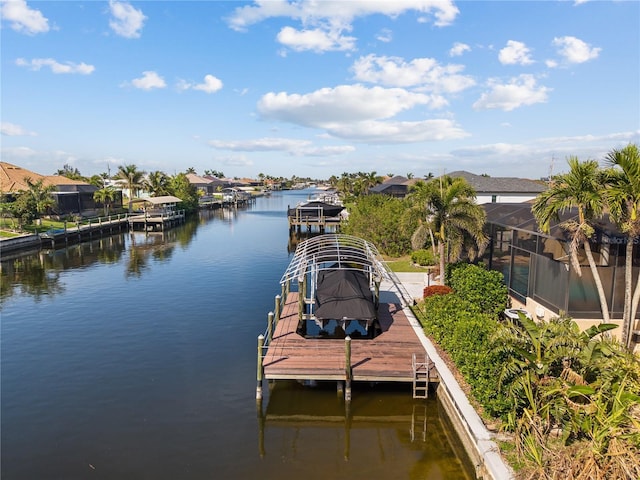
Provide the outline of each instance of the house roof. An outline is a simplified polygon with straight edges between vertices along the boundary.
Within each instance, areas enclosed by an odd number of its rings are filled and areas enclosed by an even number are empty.
[[[572,208],[560,214],[560,221],[550,221],[549,234],[541,234],[537,222],[532,211],[532,204],[528,202],[521,203],[494,203],[481,205],[484,209],[487,215],[486,222],[508,228],[516,229],[535,233],[542,236],[567,240],[569,237],[565,229],[562,228],[561,224],[571,219],[577,220],[578,216],[577,208]],[[597,232],[611,239],[621,239],[625,237],[611,221],[607,213],[602,216],[603,217],[591,222]]]
[[[188,180],[191,184],[210,184],[214,182],[210,179],[205,177],[202,177],[192,173],[187,173],[186,176]]]
[[[493,177],[478,175],[465,171],[455,171],[447,174],[450,178],[462,177],[475,189],[477,194],[498,193],[526,193],[537,194],[544,191],[548,188],[544,182],[527,179],[510,177]]]
[[[57,187],[59,191],[70,191],[70,187],[75,187],[73,191],[96,190],[90,183],[77,180],[73,180],[63,176],[55,175],[45,176],[12,164],[5,162],[0,162],[0,188],[2,192],[13,193],[28,190],[26,179],[36,182],[42,180],[44,186],[53,186]]]
[[[149,197],[149,198],[140,199],[140,201],[151,203],[154,205],[161,205],[165,204],[178,203],[183,201],[179,198],[174,196],[166,195],[168,196]]]
[[[399,185],[408,187],[416,183],[419,179],[408,179],[403,176],[394,176],[385,180],[381,183],[375,186],[370,189],[371,192],[378,193],[382,192],[391,186],[395,186]]]

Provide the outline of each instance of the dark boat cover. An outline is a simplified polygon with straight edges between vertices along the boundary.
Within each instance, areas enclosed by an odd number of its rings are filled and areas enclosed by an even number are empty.
[[[323,216],[330,217],[334,217],[339,215],[345,207],[341,205],[336,205],[327,203],[320,201],[309,201],[294,208],[290,208],[288,214],[290,216],[298,216],[303,218]]]
[[[373,321],[376,317],[376,310],[372,294],[366,274],[361,271],[340,269],[330,270],[318,271],[316,299],[317,305],[315,313],[316,318],[321,320],[338,319],[351,319]]]

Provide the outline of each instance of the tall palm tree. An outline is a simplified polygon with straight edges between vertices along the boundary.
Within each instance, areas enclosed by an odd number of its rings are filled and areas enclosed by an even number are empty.
[[[123,181],[125,184],[129,192],[129,199],[128,208],[130,214],[132,210],[133,197],[142,186],[143,177],[145,172],[137,169],[136,165],[132,164],[127,165],[122,165],[118,167],[118,172],[115,174],[114,179]]]
[[[418,229],[428,229],[433,239],[437,244],[440,267],[440,282],[444,284],[446,267],[446,263],[459,260],[465,248],[470,258],[474,258],[483,251],[487,243],[487,238],[483,230],[486,217],[484,209],[475,202],[476,192],[463,177],[452,178],[448,176],[444,176],[426,183],[420,181],[412,196],[425,211],[425,221]]]
[[[627,236],[625,266],[625,290],[622,333],[622,343],[629,348],[631,340],[633,328],[640,298],[640,272],[636,285],[635,292],[632,297],[632,263],[634,243],[640,236],[640,153],[637,145],[631,144],[619,150],[613,149],[606,157],[606,162],[612,168],[608,172],[606,196],[611,218]]]
[[[95,191],[93,196],[94,200],[98,202],[103,204],[105,216],[108,216],[111,204],[116,198],[117,193],[116,189],[112,186],[106,186],[96,191]]]
[[[548,234],[551,220],[560,221],[560,215],[573,208],[577,208],[578,216],[577,221],[572,219],[561,223],[560,227],[567,231],[571,236],[570,257],[572,265],[577,274],[581,275],[578,253],[579,248],[583,247],[595,282],[600,302],[604,322],[609,323],[609,311],[606,297],[591,249],[589,240],[594,234],[593,221],[602,216],[605,205],[605,200],[603,190],[603,177],[599,169],[598,162],[594,160],[589,160],[582,162],[574,155],[568,158],[570,172],[555,176],[549,189],[537,196],[532,207],[532,211],[542,232]]]

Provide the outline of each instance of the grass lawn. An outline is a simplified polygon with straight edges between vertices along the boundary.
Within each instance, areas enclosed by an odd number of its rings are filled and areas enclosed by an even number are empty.
[[[407,255],[407,256],[396,258],[385,258],[385,260],[390,269],[395,272],[426,272],[430,271],[428,267],[423,267],[413,264],[411,257]]]

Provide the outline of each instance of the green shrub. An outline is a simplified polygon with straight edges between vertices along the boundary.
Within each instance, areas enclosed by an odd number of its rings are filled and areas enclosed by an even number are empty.
[[[437,259],[432,250],[424,249],[419,249],[421,250],[416,250],[411,253],[411,258],[413,262],[419,265],[424,266],[431,266],[437,264]]]
[[[473,304],[478,307],[479,311],[492,315],[499,315],[509,304],[508,290],[503,280],[503,274],[497,271],[489,270],[482,266],[470,264],[458,264],[450,270],[450,277],[448,284],[461,298]]]
[[[431,295],[419,305],[416,312],[425,330],[448,354],[469,385],[476,400],[481,403],[488,414],[497,417],[503,416],[511,409],[511,403],[499,386],[500,371],[503,361],[502,354],[494,349],[490,343],[490,338],[500,325],[494,316],[480,312],[477,306],[455,294],[448,295]]]

